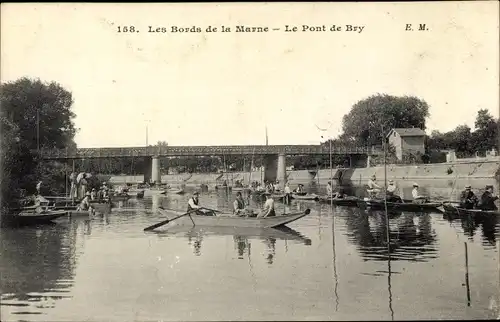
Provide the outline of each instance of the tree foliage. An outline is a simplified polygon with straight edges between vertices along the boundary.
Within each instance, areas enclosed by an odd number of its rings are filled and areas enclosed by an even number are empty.
[[[378,94],[359,101],[353,106],[350,112],[343,117],[343,133],[340,138],[343,141],[365,146],[380,145],[384,136],[391,128],[420,128],[425,130],[425,123],[426,119],[429,115],[429,105],[423,100],[413,96],[406,96],[402,97]],[[381,133],[383,128],[385,133]]]
[[[16,81],[2,84],[0,93],[2,146],[1,153],[1,167],[3,171],[1,178],[2,196],[2,208],[14,204],[21,198],[34,192],[37,180],[45,179],[45,187],[51,190],[57,190],[65,186],[63,166],[65,165],[55,162],[41,161],[32,151],[38,148],[56,148],[77,147],[73,140],[76,130],[73,122],[74,114],[71,109],[73,101],[71,93],[55,82],[45,83],[37,79],[22,78]]]

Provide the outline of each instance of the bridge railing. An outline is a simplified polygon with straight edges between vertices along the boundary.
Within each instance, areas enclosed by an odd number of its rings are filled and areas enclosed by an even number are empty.
[[[259,155],[272,154],[300,155],[315,154],[330,154],[330,147],[323,145],[269,145],[267,146],[193,146],[141,147],[107,148],[93,148],[67,149],[44,149],[40,150],[41,157],[45,159],[70,159],[93,158],[135,157],[148,156],[190,156],[213,155],[250,155],[255,154]],[[340,146],[332,146],[332,154],[373,154],[380,153],[381,147],[362,147]]]

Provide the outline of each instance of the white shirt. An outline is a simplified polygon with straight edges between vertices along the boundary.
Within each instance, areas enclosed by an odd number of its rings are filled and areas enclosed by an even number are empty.
[[[287,186],[285,186],[284,191],[286,194],[290,194],[291,192],[290,188],[287,184]]]
[[[270,211],[274,209],[274,201],[272,198],[268,198],[265,203],[263,208],[264,210],[264,214],[266,214],[270,212]]]
[[[396,186],[393,184],[389,184],[387,188],[387,191],[393,193],[396,191]]]
[[[80,172],[76,178],[76,182],[79,183],[80,183],[83,177],[84,173],[82,171],[81,174]]]
[[[368,182],[368,185],[370,189],[379,188],[381,187],[373,180],[371,178]]]
[[[195,205],[194,202],[193,198],[190,198],[188,202],[189,206],[193,209],[197,209],[202,208],[198,205]]]
[[[418,188],[413,188],[412,192],[412,196],[415,200],[416,199],[420,197],[418,192]]]
[[[331,185],[328,184],[326,190],[327,188],[327,195],[329,195],[329,196],[333,194],[333,190]]]

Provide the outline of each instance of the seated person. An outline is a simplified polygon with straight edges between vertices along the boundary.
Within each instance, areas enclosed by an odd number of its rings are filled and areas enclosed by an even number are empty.
[[[477,198],[472,190],[470,185],[465,186],[465,190],[461,192],[460,199],[460,206],[461,208],[470,209],[474,209],[474,208],[478,201],[478,198]]]
[[[499,199],[499,197],[493,195],[493,186],[491,185],[487,185],[485,191],[482,195],[479,202],[478,207],[479,209],[484,210],[489,210],[489,211],[493,210],[497,210],[499,208],[495,205],[495,201]]]

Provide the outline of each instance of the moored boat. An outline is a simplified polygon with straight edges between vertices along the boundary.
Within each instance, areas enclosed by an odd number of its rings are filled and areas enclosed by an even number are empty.
[[[1,216],[2,225],[13,226],[24,226],[50,223],[54,220],[60,217],[67,215],[67,211],[61,210],[57,210],[47,211],[39,213],[31,209],[20,212],[16,214],[6,214]]]
[[[455,206],[450,203],[444,203],[442,204],[443,212],[451,214],[458,214],[479,215],[500,215],[500,211],[498,210],[489,210],[473,209],[469,209],[458,207]]]
[[[181,217],[175,220],[175,223],[179,225],[203,226],[216,227],[227,227],[250,228],[272,228],[286,225],[299,219],[309,214],[311,209],[304,210],[306,211],[289,214],[279,215],[265,218],[249,217],[241,217],[230,214],[217,214],[214,216],[208,216],[192,214]],[[165,210],[164,213],[171,214],[173,218],[183,214],[182,212],[171,210]]]
[[[320,203],[331,204],[338,206],[340,206],[357,207],[360,200],[358,197],[350,196],[348,196],[344,198],[336,198],[334,197],[332,198],[328,196],[321,196],[320,195],[319,200]]]
[[[166,191],[170,194],[183,194],[185,193],[184,189],[180,188],[171,188]]]
[[[302,200],[318,201],[319,200],[319,196],[315,194],[311,194],[305,193],[306,194],[301,193],[297,194],[298,193],[292,193],[291,195],[293,199]]]
[[[439,207],[443,204],[439,202],[417,203],[409,202],[387,202],[387,209],[394,210],[409,212],[425,212],[440,211]],[[364,200],[359,200],[357,205],[361,208],[369,208],[373,210],[385,210],[385,204],[384,200],[366,199]]]

